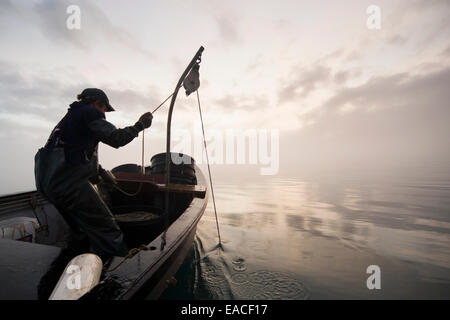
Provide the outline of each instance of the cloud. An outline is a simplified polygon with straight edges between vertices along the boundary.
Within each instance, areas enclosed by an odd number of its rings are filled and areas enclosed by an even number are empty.
[[[354,170],[358,167],[369,168],[407,168],[414,165],[429,164],[444,164],[450,162],[450,151],[448,146],[450,110],[449,106],[450,94],[448,87],[450,80],[450,66],[437,71],[419,75],[400,73],[389,76],[373,78],[361,85],[353,88],[346,87],[341,89],[320,108],[313,113],[299,116],[301,121],[315,123],[281,138],[282,162],[289,167],[304,170],[308,168],[324,166],[332,170],[344,167]],[[353,105],[347,112],[343,112],[343,107]]]
[[[281,103],[307,97],[319,84],[326,83],[331,77],[331,70],[329,67],[316,63],[310,67],[298,67],[294,69],[288,79],[284,80],[278,93],[278,101]]]
[[[238,19],[230,14],[223,14],[215,18],[218,29],[219,35],[223,42],[227,44],[234,44],[240,41],[239,33],[237,27],[237,23]]]
[[[220,98],[215,101],[216,103],[217,104],[223,108],[229,108],[236,105],[237,104],[236,100],[234,96],[230,94],[226,94],[226,95],[221,98]]]
[[[52,117],[58,114],[55,102],[62,98],[69,89],[63,87],[61,83],[56,80],[46,78],[38,76],[30,77],[25,77],[21,72],[19,67],[14,64],[10,64],[0,61],[0,109],[2,113],[45,115],[45,117]]]
[[[143,93],[139,91],[128,89],[120,90],[114,89],[110,89],[104,90],[107,94],[112,105],[116,105],[123,110],[126,110],[126,112],[133,111],[151,111],[159,105],[163,101],[162,98],[155,88],[150,88],[147,92]],[[167,104],[171,103],[169,99],[166,103]]]
[[[216,105],[220,106],[226,114],[232,110],[236,110],[240,109],[248,111],[254,111],[261,110],[269,106],[269,101],[267,97],[263,95],[262,96],[256,95],[243,95],[241,94],[236,96],[231,94],[227,94],[222,97],[215,100]]]
[[[83,50],[89,50],[98,43],[103,42],[114,43],[132,50],[139,52],[149,58],[155,59],[154,54],[142,46],[134,36],[125,30],[113,24],[107,16],[91,1],[80,0],[75,2],[66,0],[57,1],[45,0],[35,4],[31,7],[26,7],[17,3],[7,2],[2,5],[5,9],[3,11],[9,14],[18,14],[21,21],[28,21],[34,27],[38,27],[44,37],[57,44],[76,47]],[[68,6],[73,4],[78,5],[81,11],[81,28],[78,30],[69,30],[66,26],[66,21],[69,16],[66,11]]]
[[[396,45],[404,45],[407,41],[408,39],[405,37],[399,34],[395,34],[397,35],[390,36],[387,41],[388,41],[389,44]]]
[[[350,77],[351,76],[351,72],[347,70],[343,71],[340,71],[335,74],[334,75],[334,81],[337,83],[343,83],[347,82],[347,81]]]
[[[404,45],[412,39],[417,50],[424,50],[441,41],[445,41],[448,39],[450,27],[450,19],[448,12],[450,6],[450,2],[445,0],[418,0],[416,1],[409,1],[402,4],[390,15],[383,20],[386,41],[390,44],[397,45]],[[401,34],[392,34],[396,30],[402,30]]]
[[[440,6],[447,7],[447,9],[450,8],[450,3],[446,0],[419,0],[415,2],[417,3],[416,4],[417,9],[420,13],[423,9],[432,8],[430,7]]]
[[[22,115],[40,118],[46,121],[57,121],[66,111],[70,103],[76,100],[76,95],[81,92],[84,88],[93,87],[100,87],[106,92],[112,105],[116,106],[118,110],[126,110],[126,112],[138,112],[146,110],[159,104],[163,100],[155,88],[151,88],[146,92],[128,89],[112,89],[104,88],[99,84],[85,82],[71,83],[67,83],[54,77],[44,77],[40,75],[25,75],[17,65],[0,61],[0,114],[7,115]]]
[[[8,11],[15,10],[15,8],[11,1],[9,0],[4,0],[0,2],[0,14],[3,14],[7,12]]]
[[[448,46],[441,54],[441,56],[448,57],[450,57],[450,46]]]
[[[450,101],[450,97],[448,86],[450,79],[450,68],[445,68],[428,74],[415,76],[408,73],[400,73],[389,76],[379,77],[372,78],[363,85],[356,87],[346,87],[338,91],[335,96],[325,103],[324,108],[337,110],[336,109],[346,104],[352,104],[358,107],[367,110],[373,110],[373,108],[384,109],[388,107],[392,107],[410,105],[438,105],[442,107],[446,105],[445,101]],[[444,100],[445,96],[449,98],[448,100]]]

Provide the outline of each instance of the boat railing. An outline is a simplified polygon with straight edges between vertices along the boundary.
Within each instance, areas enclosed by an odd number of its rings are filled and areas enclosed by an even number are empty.
[[[30,192],[26,192],[18,194],[0,197],[0,215],[12,212],[29,209],[33,209],[38,206],[42,206],[47,204],[48,202],[43,196],[36,191],[32,191]]]

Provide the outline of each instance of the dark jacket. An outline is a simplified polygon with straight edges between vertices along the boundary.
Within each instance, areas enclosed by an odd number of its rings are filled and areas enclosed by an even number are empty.
[[[122,129],[118,129],[105,119],[105,114],[91,106],[80,102],[75,102],[70,105],[69,110],[65,117],[60,121],[51,134],[45,147],[40,149],[35,157],[35,176],[37,189],[49,198],[62,196],[78,185],[78,182],[98,177],[98,162],[97,149],[100,141],[113,147],[118,148],[127,144],[133,140],[143,128],[140,123]]]

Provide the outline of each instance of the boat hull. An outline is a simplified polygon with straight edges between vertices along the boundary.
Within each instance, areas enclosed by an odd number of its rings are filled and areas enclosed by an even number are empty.
[[[186,257],[193,244],[197,226],[206,208],[208,197],[207,192],[204,198],[193,198],[184,211],[177,215],[166,231],[162,229],[147,245],[148,250],[143,250],[128,259],[121,257],[114,257],[108,268],[110,272],[105,272],[99,285],[82,297],[83,300],[102,300],[157,299],[172,281],[171,280]],[[14,249],[14,254],[8,256],[8,261],[2,260],[0,264],[0,283],[6,283],[14,274],[15,289],[10,291],[4,289],[0,299],[46,299],[52,288],[50,284],[57,281],[68,261],[72,258],[65,249],[57,246],[1,239],[0,254],[5,257],[9,247]],[[64,223],[55,208],[39,196],[38,192],[29,192],[10,196],[0,197],[0,203],[6,208],[11,208],[10,199],[14,200],[12,211],[4,210],[0,215],[0,219],[14,217],[15,215],[32,217],[37,216],[42,223],[47,221],[51,224],[50,228],[58,228]],[[206,185],[206,180],[200,169],[196,167],[196,176],[199,185]],[[40,266],[38,272],[31,273],[24,266],[32,266],[30,259]],[[39,198],[38,205],[33,208],[29,206],[31,198]],[[43,294],[43,289],[48,282],[48,290]],[[37,256],[33,258],[30,252],[34,252]],[[49,254],[39,255],[40,251]],[[165,234],[165,246],[163,240]]]

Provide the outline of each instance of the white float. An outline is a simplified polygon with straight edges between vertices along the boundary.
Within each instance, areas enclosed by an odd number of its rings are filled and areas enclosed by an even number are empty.
[[[101,259],[97,255],[88,253],[80,255],[72,259],[66,267],[50,297],[49,300],[76,300],[78,299],[98,284],[102,272],[103,264]]]

